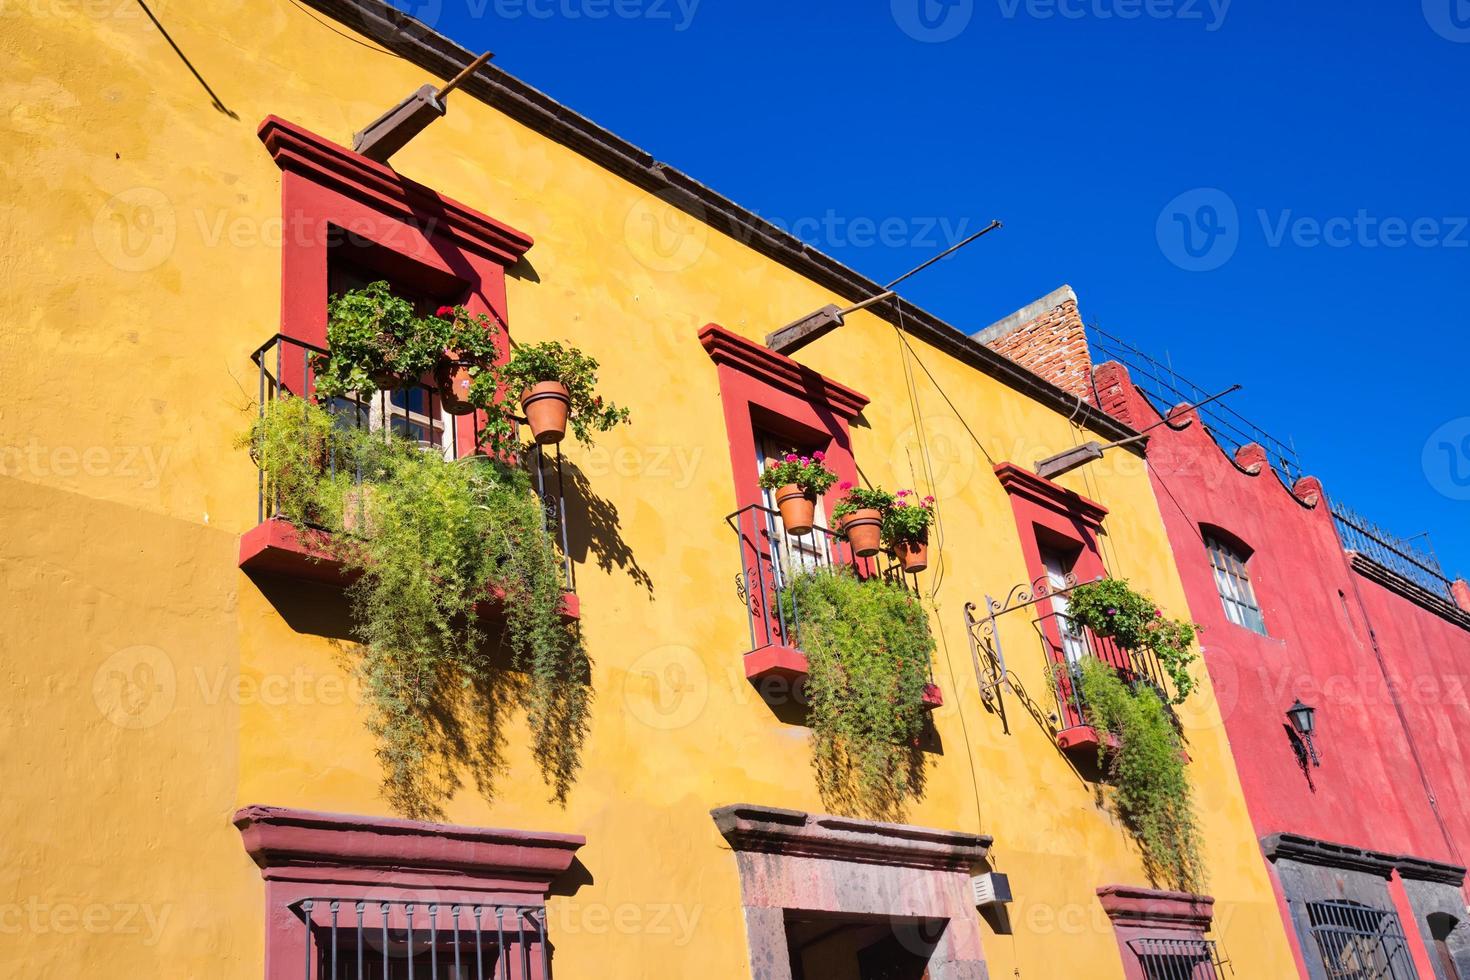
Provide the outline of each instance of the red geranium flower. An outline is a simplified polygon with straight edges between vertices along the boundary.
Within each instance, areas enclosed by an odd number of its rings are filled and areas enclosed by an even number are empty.
[[[439,307],[436,313],[437,316],[443,318],[449,318],[453,316],[455,311],[454,306],[444,305]]]

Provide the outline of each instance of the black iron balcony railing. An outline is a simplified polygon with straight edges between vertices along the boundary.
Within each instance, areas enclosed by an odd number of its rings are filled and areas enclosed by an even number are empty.
[[[300,980],[510,980],[552,980],[545,908],[538,907],[366,898],[306,898],[290,904],[290,910],[304,931],[304,949]]]
[[[1427,534],[1415,536],[1425,538],[1423,547],[1416,545],[1412,539],[1401,538],[1385,530],[1340,503],[1332,502],[1331,511],[1344,550],[1358,553],[1379,565],[1441,598],[1453,601],[1450,577],[1446,575]]]
[[[851,566],[862,576],[878,575],[909,588],[900,566],[883,553],[872,558],[858,557],[843,535],[818,525],[802,537],[786,533],[777,510],[761,505],[751,505],[732,513],[725,518],[738,537],[742,570],[737,580],[737,590],[747,608],[752,652],[774,644],[800,649],[801,611],[788,587],[791,576],[805,570]]]
[[[341,428],[377,431],[415,441],[427,452],[436,452],[451,460],[472,457],[478,450],[483,420],[481,414],[453,415],[444,412],[436,387],[420,382],[406,383],[398,387],[352,398],[320,399],[316,393],[314,358],[327,353],[326,349],[276,333],[250,355],[258,370],[257,402],[262,417],[271,402],[285,396],[306,398],[328,410]],[[533,489],[542,503],[544,529],[559,546],[563,561],[565,590],[574,591],[573,569],[568,546],[563,465],[559,447],[552,454],[537,444],[520,460],[531,475]],[[280,517],[279,495],[262,466],[257,477],[257,510],[260,523]],[[336,448],[329,439],[323,465],[333,477],[344,462],[337,458]],[[352,473],[354,486],[366,481],[360,468]]]
[[[1087,725],[1087,705],[1081,689],[1081,663],[1090,656],[1113,668],[1126,683],[1151,685],[1168,702],[1164,671],[1156,655],[1151,650],[1129,650],[1111,638],[1101,637],[1062,614],[1051,612],[1034,620],[1046,660],[1054,676],[1053,693],[1057,701],[1059,721],[1063,729]]]

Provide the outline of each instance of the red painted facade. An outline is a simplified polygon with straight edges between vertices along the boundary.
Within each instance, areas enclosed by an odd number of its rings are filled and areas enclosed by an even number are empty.
[[[1458,886],[1458,918],[1465,919],[1463,876],[1452,881],[1470,848],[1470,812],[1463,805],[1470,783],[1463,732],[1470,731],[1470,700],[1464,688],[1470,673],[1470,616],[1447,601],[1416,591],[1412,584],[1343,549],[1322,486],[1310,476],[1287,488],[1258,446],[1244,446],[1232,457],[1219,446],[1194,412],[1172,412],[1168,422],[1149,431],[1148,465],[1194,619],[1204,627],[1200,640],[1257,835],[1291,834],[1377,853],[1383,861],[1373,867],[1408,935],[1407,951],[1421,977],[1449,977],[1431,956],[1431,938],[1405,890],[1405,856],[1450,866],[1441,877]],[[1264,634],[1228,619],[1206,543],[1207,537],[1226,543],[1242,557],[1264,622]],[[1094,369],[1096,397],[1103,408],[1141,430],[1162,419],[1119,364],[1107,363]],[[1296,699],[1317,708],[1313,745],[1322,762],[1314,766],[1284,713]],[[1301,949],[1307,976],[1319,976],[1315,950]],[[1329,860],[1308,861],[1339,875]],[[1283,912],[1291,919],[1290,895],[1282,895]]]

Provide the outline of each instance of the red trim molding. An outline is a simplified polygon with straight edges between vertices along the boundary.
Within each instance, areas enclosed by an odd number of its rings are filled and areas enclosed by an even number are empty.
[[[385,164],[377,163],[272,114],[262,121],[257,134],[281,170],[300,175],[318,185],[329,186],[376,211],[419,226],[427,234],[438,234],[507,266],[516,263],[534,243],[530,236],[402,176]]]
[[[1105,911],[1116,928],[1124,926],[1145,929],[1187,930],[1202,934],[1209,930],[1212,921],[1214,899],[1210,896],[1121,885],[1109,885],[1096,890]]]
[[[344,901],[403,900],[425,904],[478,903],[530,907],[543,907],[555,879],[571,867],[578,849],[586,843],[583,836],[447,825],[425,822],[254,805],[237,810],[233,819],[247,852],[261,870],[265,885],[265,980],[300,980],[308,949],[303,920],[292,906],[306,898]]]
[[[701,343],[715,364],[729,367],[788,394],[819,404],[828,405],[840,415],[845,423],[852,421],[869,402],[867,396],[831,380],[789,358],[717,325],[709,323],[699,333]]]
[[[1123,964],[1125,980],[1147,980],[1152,975],[1146,972],[1138,954],[1130,944],[1138,939],[1202,939],[1211,927],[1214,899],[1209,896],[1111,884],[1097,890],[1098,897],[1113,926]]]
[[[995,466],[995,472],[1005,490],[1014,497],[1020,497],[1063,516],[1079,520],[1095,530],[1099,529],[1108,512],[1107,508],[1050,480],[1041,477],[1010,462],[1003,462]]]
[[[503,889],[507,886],[545,898],[553,879],[568,870],[578,849],[587,842],[584,836],[459,826],[400,819],[338,814],[252,804],[237,811],[233,818],[246,849],[267,881],[337,883],[350,880],[379,884],[407,878],[419,883],[431,880],[446,887]]]

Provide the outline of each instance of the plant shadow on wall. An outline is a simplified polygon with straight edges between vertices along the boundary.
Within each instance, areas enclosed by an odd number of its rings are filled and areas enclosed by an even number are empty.
[[[633,551],[621,534],[621,518],[616,504],[597,494],[584,471],[573,462],[565,461],[560,463],[565,479],[564,489],[567,514],[567,549],[573,561],[585,560],[589,555],[602,572],[621,572],[646,591],[651,599],[654,592],[654,583],[650,574],[642,567]]]
[[[912,593],[880,576],[861,578],[848,567],[803,570],[790,575],[785,591],[800,612],[800,645],[809,663],[805,692],[812,737],[812,763],[823,805],[831,812],[874,820],[902,821],[909,801],[923,798],[927,766],[922,738],[929,723],[923,700],[934,643],[923,604]]]
[[[1154,602],[1118,579],[1105,579],[1074,588],[1069,599],[1069,613],[1076,626],[1114,640],[1125,649],[1154,657],[1178,693],[1171,699],[1157,682],[1091,655],[1058,670],[1068,672],[1080,689],[1088,723],[1099,732],[1098,764],[1105,773],[1108,786],[1103,796],[1138,846],[1151,883],[1194,894],[1204,889],[1206,873],[1201,854],[1198,822],[1181,727],[1172,705],[1184,702],[1195,686],[1188,667],[1198,657],[1192,650],[1197,628],[1194,624],[1166,618]]]
[[[591,666],[577,618],[565,614],[563,566],[543,500],[533,491],[525,463],[531,457],[505,401],[516,393],[538,444],[558,443],[569,426],[581,442],[626,420],[628,413],[595,395],[596,361],[553,342],[517,347],[503,363],[497,363],[496,326],[483,316],[471,317],[463,307],[445,307],[425,318],[381,282],[333,298],[329,308],[328,353],[314,357],[316,396],[334,409],[277,391],[243,441],[263,473],[277,516],[294,524],[308,550],[339,563],[347,576],[353,650],[348,653],[362,682],[364,708],[384,772],[383,793],[396,810],[414,818],[443,818],[445,804],[459,788],[458,769],[468,766],[483,797],[494,799],[496,777],[505,771],[505,722],[512,707],[523,710],[532,734],[532,750],[554,801],[564,805],[578,771],[590,720]],[[491,451],[448,460],[442,447],[411,441],[386,426],[363,426],[359,400],[381,389],[416,384],[432,370],[447,412],[484,418],[480,435]]]

